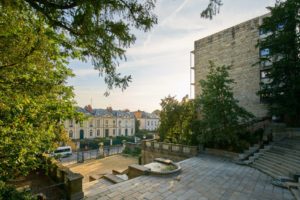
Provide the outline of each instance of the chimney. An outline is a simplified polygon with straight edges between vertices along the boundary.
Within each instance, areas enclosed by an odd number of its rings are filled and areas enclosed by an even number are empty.
[[[92,106],[91,105],[87,105],[86,107],[85,105],[85,110],[91,113],[93,112]]]

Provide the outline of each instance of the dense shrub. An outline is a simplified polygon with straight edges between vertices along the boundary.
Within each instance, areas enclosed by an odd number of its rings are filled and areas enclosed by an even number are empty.
[[[126,154],[134,156],[139,156],[141,153],[141,148],[137,147],[133,148],[133,149],[126,147],[125,148],[123,151],[123,154]]]
[[[5,184],[4,182],[0,181],[0,200],[32,200],[36,199],[28,192],[18,192],[15,187],[14,187],[10,185]]]
[[[110,139],[108,138],[96,138],[92,139],[85,139],[80,141],[80,148],[84,150],[87,145],[88,149],[97,149],[99,148],[99,144],[102,143],[105,145],[103,146],[109,146],[110,144]],[[113,140],[113,145],[121,145],[124,139],[125,140],[128,142],[134,142],[134,137],[132,136],[119,136],[112,138]]]

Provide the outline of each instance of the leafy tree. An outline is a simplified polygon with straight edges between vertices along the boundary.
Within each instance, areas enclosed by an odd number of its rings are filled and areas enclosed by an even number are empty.
[[[0,7],[4,9],[8,8],[16,10],[16,14],[22,13],[17,11],[27,10],[31,11],[32,18],[38,18],[55,30],[49,37],[60,44],[62,52],[66,56],[73,58],[78,58],[83,61],[90,59],[94,66],[101,76],[105,76],[105,82],[110,90],[115,87],[125,89],[131,80],[131,76],[122,76],[116,69],[120,60],[126,59],[125,55],[126,49],[135,42],[136,38],[132,31],[134,28],[139,30],[146,31],[150,30],[157,22],[157,17],[153,12],[156,0],[118,0],[90,1],[68,0],[0,0]],[[219,10],[219,8],[222,4],[221,0],[209,0],[208,7],[202,12],[201,17],[212,18]],[[110,94],[107,89],[106,95]]]
[[[261,32],[270,33],[263,39],[259,41],[258,46],[261,51],[268,51],[269,55],[261,56],[260,61],[261,65],[266,68],[271,67],[267,73],[267,77],[269,81],[261,83],[261,89],[259,93],[267,102],[269,106],[270,115],[283,116],[288,123],[295,125],[300,123],[300,45],[300,16],[299,12],[300,8],[300,4],[299,0],[288,0],[286,1],[278,1],[274,7],[269,8],[272,16],[264,18],[263,23],[260,27]],[[271,62],[271,66],[265,66],[266,64]]]
[[[196,110],[193,101],[189,100],[187,96],[183,98],[181,102],[177,101],[174,97],[169,96],[162,100],[161,105],[162,108],[160,114],[160,119],[159,134],[162,141],[185,144],[193,144],[197,141],[193,139],[195,134],[191,130],[191,126],[193,121],[196,117]]]
[[[80,116],[75,112],[72,87],[65,86],[66,79],[72,75],[71,71],[66,67],[67,63],[64,56],[60,51],[60,46],[51,38],[55,34],[42,20],[32,17],[31,10],[21,10],[17,11],[13,9],[0,7],[0,138],[0,180],[5,180],[9,178],[13,178],[18,175],[25,175],[32,170],[39,166],[39,155],[51,149],[55,143],[65,140],[66,134],[63,126],[61,122],[68,118],[75,118]]]
[[[135,120],[135,134],[139,132],[140,130],[140,120]]]
[[[153,111],[152,114],[154,114],[159,117],[160,115],[160,110],[157,109]]]
[[[37,18],[45,23],[49,26],[54,28],[55,31],[51,33],[50,38],[60,44],[63,54],[72,58],[78,58],[84,61],[88,58],[91,59],[95,69],[99,70],[100,75],[105,75],[105,80],[110,90],[114,87],[126,88],[131,80],[131,76],[126,76],[122,77],[116,70],[119,61],[125,58],[125,49],[129,47],[136,39],[131,30],[134,28],[145,31],[148,31],[153,25],[157,23],[157,18],[152,12],[155,5],[155,0],[145,0],[141,1],[123,0],[97,1],[60,0],[58,1],[46,0],[2,0],[0,3],[2,9],[10,8],[15,10],[18,15],[18,11],[27,10],[31,12],[32,18]]]
[[[231,68],[226,66],[217,67],[210,61],[210,71],[205,80],[201,80],[200,83],[202,89],[202,93],[196,100],[199,107],[200,113],[200,122],[198,122],[199,132],[201,132],[200,138],[200,142],[207,146],[221,148],[225,148],[231,146],[235,146],[238,142],[238,132],[242,131],[242,126],[240,126],[248,121],[254,116],[238,105],[238,101],[234,98],[231,85],[234,83],[234,80],[229,78],[228,70]]]

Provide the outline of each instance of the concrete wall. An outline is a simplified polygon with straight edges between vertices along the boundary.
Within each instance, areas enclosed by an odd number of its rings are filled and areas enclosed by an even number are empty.
[[[206,79],[209,69],[209,60],[213,61],[217,66],[222,65],[231,65],[232,67],[230,71],[230,77],[234,79],[236,83],[233,87],[234,95],[239,101],[240,105],[258,117],[264,117],[267,113],[266,106],[260,102],[260,98],[256,94],[260,88],[259,84],[260,80],[260,65],[253,66],[253,64],[257,63],[259,59],[259,49],[255,47],[260,36],[258,27],[262,20],[263,16],[261,16],[214,34],[199,40],[195,41],[194,46],[195,88],[195,97],[201,94],[201,88],[199,82],[202,79]]]
[[[178,162],[191,157],[198,155],[198,147],[194,146],[188,146],[176,144],[158,142],[154,140],[147,140],[142,142],[142,164],[147,164],[154,161],[155,158],[160,158],[169,159],[175,162]]]
[[[46,172],[50,178],[51,177],[57,184],[61,183],[66,194],[68,200],[78,200],[83,199],[84,195],[82,188],[82,181],[83,177],[82,175],[78,173],[74,173],[68,168],[64,166],[52,158],[50,157],[45,156],[43,157],[46,167]]]

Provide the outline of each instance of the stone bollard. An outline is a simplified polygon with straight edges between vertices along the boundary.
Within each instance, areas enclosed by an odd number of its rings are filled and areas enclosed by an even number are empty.
[[[83,176],[81,174],[75,173],[69,173],[66,178],[67,182],[66,181],[67,199],[70,200],[78,200],[83,199],[84,195],[83,191],[82,190],[82,182]]]

